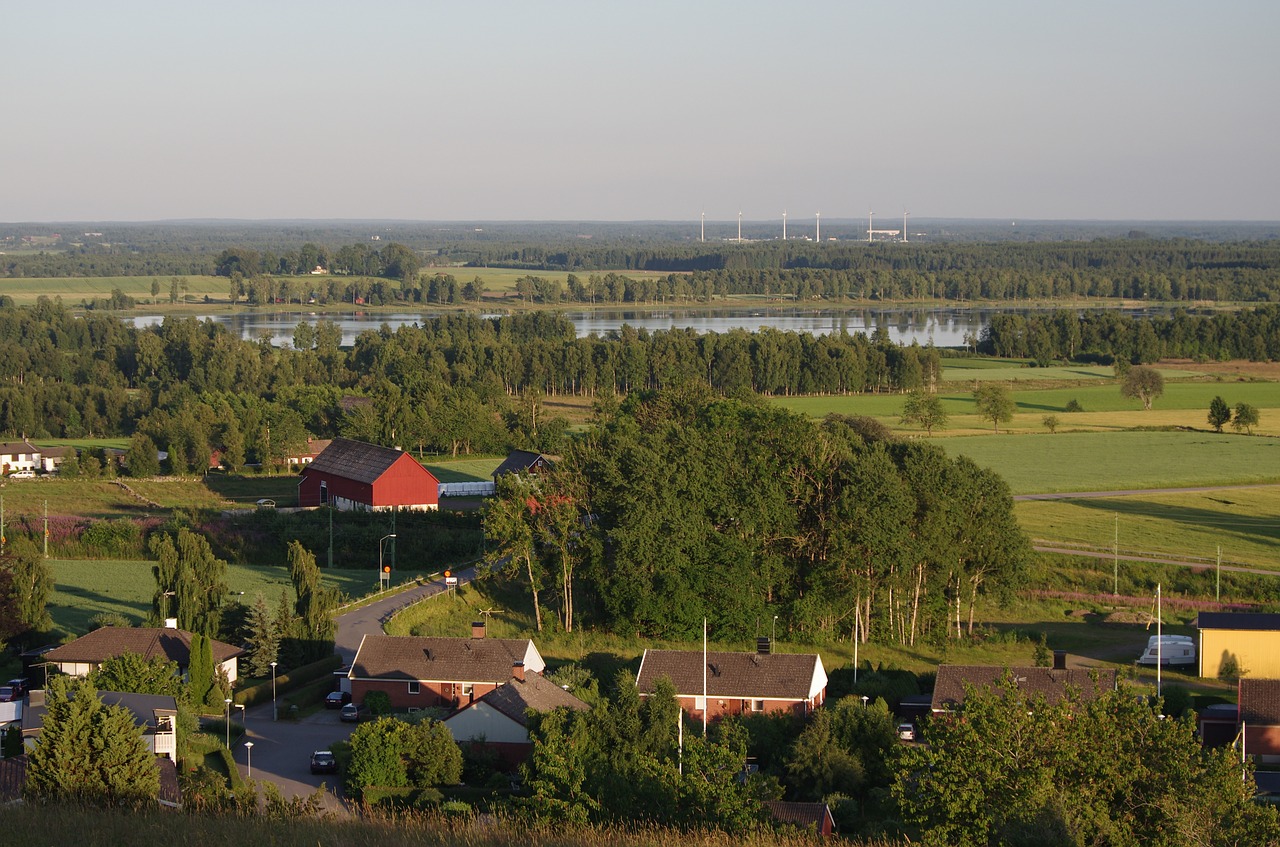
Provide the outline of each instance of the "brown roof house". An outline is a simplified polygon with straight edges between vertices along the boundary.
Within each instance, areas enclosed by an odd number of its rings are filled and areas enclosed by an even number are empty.
[[[1115,691],[1117,682],[1117,672],[1113,669],[1067,669],[1065,654],[1059,651],[1054,654],[1054,667],[1016,667],[939,665],[931,706],[934,715],[962,708],[967,688],[995,690],[1008,676],[1022,693],[1029,697],[1043,697],[1050,705],[1063,699],[1069,690],[1076,690],[1083,700],[1093,700],[1106,691]]]
[[[501,475],[522,473],[539,474],[548,472],[555,469],[555,462],[553,458],[535,452],[520,450],[513,450],[503,462],[494,470],[492,475],[495,482]]]
[[[1260,762],[1273,763],[1280,760],[1280,679],[1258,679],[1245,677],[1239,680],[1238,687],[1239,721],[1246,755],[1255,756]]]
[[[773,820],[778,823],[816,831],[820,836],[831,837],[835,831],[835,822],[829,806],[827,803],[779,801],[765,801],[764,805]]]
[[[364,635],[348,674],[353,702],[362,703],[370,691],[387,692],[393,708],[417,708],[438,707],[453,709],[465,707],[513,679],[513,668],[521,663],[526,673],[542,673],[546,664],[531,639],[487,639],[484,623],[472,623],[472,638],[426,637]]]
[[[646,650],[636,679],[641,698],[653,694],[659,679],[667,676],[674,683],[682,708],[694,719],[702,720],[704,709],[704,679],[706,696],[706,717],[711,720],[724,716],[755,712],[791,712],[804,716],[823,703],[828,679],[819,654],[773,654],[770,639],[761,639],[756,652]]]
[[[63,673],[73,676],[84,676],[108,659],[127,653],[137,654],[147,660],[158,657],[178,663],[180,673],[185,674],[190,663],[191,633],[176,628],[175,619],[170,619],[175,625],[163,627],[125,627],[107,626],[93,631],[67,644],[46,652],[43,658]],[[211,639],[213,660],[222,666],[230,682],[234,683],[238,677],[238,657],[244,653],[244,649]]]
[[[522,663],[515,663],[511,670],[511,680],[489,692],[444,720],[457,742],[479,742],[493,749],[510,769],[526,759],[532,750],[528,732],[528,713],[533,712],[549,712],[561,707],[585,712],[590,706],[538,673],[526,672]]]

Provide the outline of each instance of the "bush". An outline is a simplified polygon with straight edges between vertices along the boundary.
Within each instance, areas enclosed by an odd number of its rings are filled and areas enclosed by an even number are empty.
[[[383,691],[371,691],[365,697],[363,705],[368,708],[371,715],[375,717],[379,717],[391,714],[392,709],[389,695]]]
[[[1084,412],[1084,409],[1077,399],[1073,398],[1065,405],[1064,410],[1066,412]]]
[[[336,654],[312,663],[298,667],[286,673],[278,674],[275,681],[277,697],[282,693],[291,691],[321,678],[331,676],[333,672],[342,666],[342,658]],[[235,702],[249,707],[270,701],[272,697],[272,681],[269,679],[245,688],[233,695]]]

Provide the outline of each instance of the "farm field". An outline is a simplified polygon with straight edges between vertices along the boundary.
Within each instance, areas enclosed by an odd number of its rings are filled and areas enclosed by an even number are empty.
[[[83,301],[110,297],[115,288],[141,303],[152,301],[151,286],[154,279],[161,283],[156,305],[171,309],[168,297],[172,276],[125,276],[120,277],[96,277],[12,278],[0,279],[0,294],[12,297],[17,305],[31,305],[42,295],[52,298],[61,297],[65,305],[72,308]],[[186,302],[206,306],[205,298],[224,303],[228,296],[228,280],[222,277],[193,275],[178,278],[187,280]],[[180,303],[184,295],[180,291],[179,298]]]
[[[1013,494],[1155,488],[1280,482],[1280,439],[1200,432],[1129,432],[1040,434],[936,439],[935,443],[952,455],[966,455],[981,466],[990,467],[1007,479]]]
[[[1219,545],[1223,563],[1280,569],[1280,525],[1275,516],[1280,514],[1280,485],[1262,487],[1176,493],[1148,493],[1109,498],[1021,501],[1014,504],[1019,523],[1030,538],[1107,550],[1117,543],[1121,554],[1172,556],[1215,562]]]
[[[151,562],[134,560],[66,560],[50,559],[55,579],[55,591],[47,606],[57,629],[65,634],[80,635],[89,630],[89,619],[102,612],[113,612],[124,615],[135,623],[141,623],[148,613],[155,588]],[[276,602],[282,589],[292,601],[294,594],[286,566],[250,566],[230,564],[227,571],[227,585],[234,598],[251,605],[260,592],[271,605]],[[322,580],[351,596],[361,596],[376,588],[376,574],[358,570],[322,569]],[[410,580],[414,575],[403,571],[399,577]]]

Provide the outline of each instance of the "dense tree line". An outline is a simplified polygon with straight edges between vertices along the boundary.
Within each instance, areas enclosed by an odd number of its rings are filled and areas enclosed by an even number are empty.
[[[715,398],[692,383],[683,389],[633,393],[618,410],[602,410],[602,421],[573,445],[558,472],[505,489],[486,514],[486,537],[494,546],[491,559],[529,592],[530,606],[556,611],[559,628],[571,629],[575,621],[652,638],[689,639],[700,633],[704,616],[718,639],[744,639],[758,631],[758,623],[778,613],[809,641],[843,639],[905,644],[956,637],[972,630],[979,596],[1008,590],[1027,561],[1029,548],[1013,517],[1011,496],[1002,478],[962,457],[954,460],[933,445],[887,440],[877,426],[858,419],[831,418],[819,424],[774,407]]]
[[[1248,359],[1254,361],[1280,360],[1280,306],[1269,304],[1237,312],[1195,316],[1178,309],[1167,317],[1134,317],[1113,311],[1090,311],[1062,310],[1029,314],[995,313],[982,332],[978,347],[979,352],[1002,357],[1030,357],[1045,365],[1056,360],[1098,360],[1148,365],[1165,357],[1204,360]]]

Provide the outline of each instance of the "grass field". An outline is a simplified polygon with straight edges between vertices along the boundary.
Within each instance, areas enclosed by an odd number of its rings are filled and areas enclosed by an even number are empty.
[[[1015,494],[1072,491],[1099,491],[1222,484],[1280,482],[1280,439],[1199,432],[1141,432],[1069,433],[937,439],[933,442],[952,455],[963,455],[1002,474]]]
[[[1215,561],[1220,546],[1224,564],[1237,564],[1280,569],[1280,523],[1274,517],[1280,513],[1280,485],[1268,487],[1168,494],[1152,493],[1109,498],[1017,502],[1014,508],[1020,524],[1029,537],[1109,550],[1117,543],[1122,554],[1131,554],[1201,558],[1209,562]]]
[[[151,286],[153,280],[159,280],[160,289],[156,304],[168,308],[171,276],[156,277],[146,276],[115,277],[0,278],[0,294],[11,296],[18,305],[30,305],[40,296],[61,297],[65,305],[74,306],[84,301],[110,297],[115,288],[142,303],[152,301]],[[213,300],[224,301],[228,298],[228,282],[226,278],[211,276],[185,276],[188,285],[186,296],[188,303],[203,303],[206,296]],[[183,294],[180,290],[178,299],[182,302]]]
[[[48,608],[56,626],[61,632],[78,636],[88,631],[90,618],[102,612],[117,612],[140,624],[148,614],[155,585],[150,562],[117,560],[66,560],[50,559],[50,564],[55,576],[56,588]],[[283,588],[292,602],[294,595],[286,566],[250,566],[228,565],[226,582],[233,599],[251,605],[260,592],[273,607]],[[369,571],[332,569],[322,569],[322,581],[353,597],[363,596],[376,588],[376,574]],[[412,579],[414,574],[404,571],[396,575],[402,579]]]

